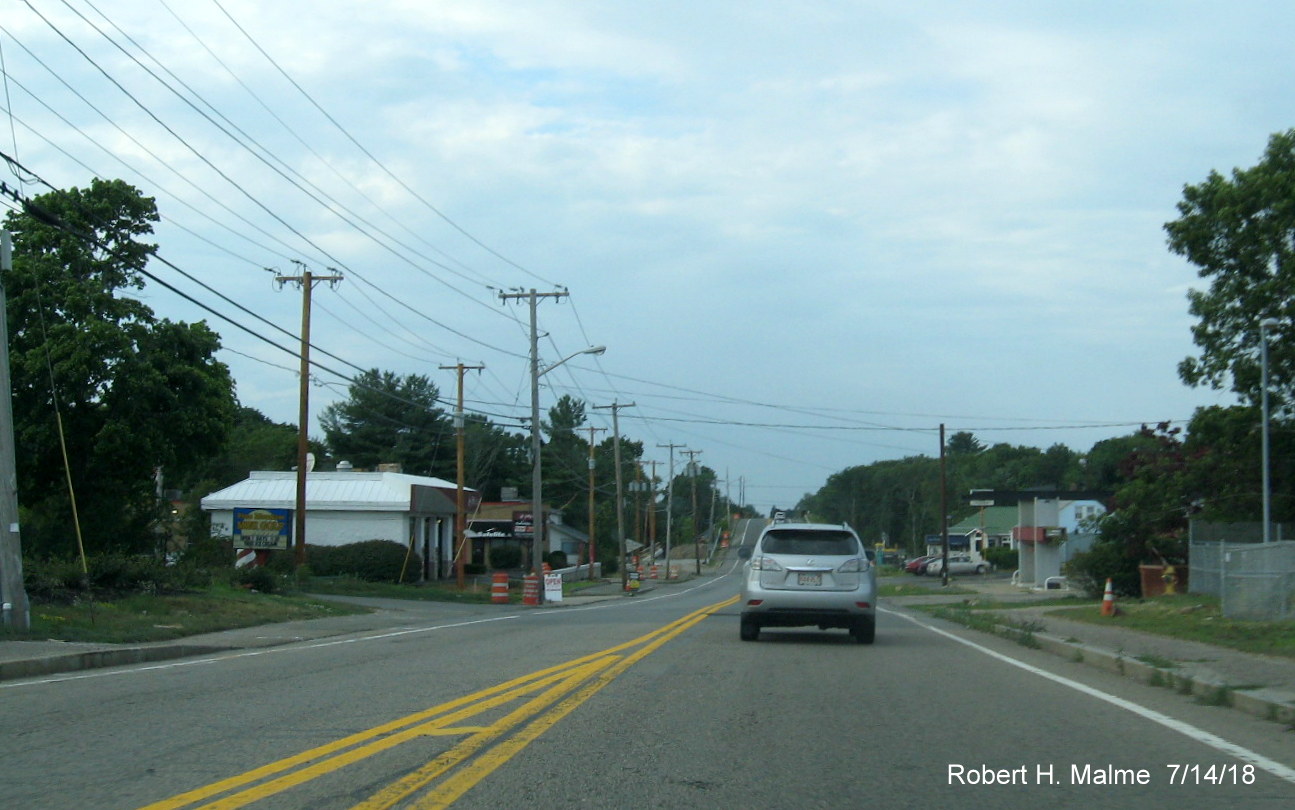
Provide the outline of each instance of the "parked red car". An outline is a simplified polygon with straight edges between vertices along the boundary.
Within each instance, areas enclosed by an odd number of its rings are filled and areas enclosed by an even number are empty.
[[[920,575],[925,573],[926,567],[930,562],[940,557],[940,555],[924,555],[908,561],[905,565],[905,571],[915,574]]]

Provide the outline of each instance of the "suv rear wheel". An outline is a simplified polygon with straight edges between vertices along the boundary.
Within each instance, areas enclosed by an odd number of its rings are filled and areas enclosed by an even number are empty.
[[[755,619],[743,616],[740,621],[740,638],[744,641],[758,641],[760,630],[760,625]]]
[[[851,634],[857,643],[862,644],[872,644],[875,640],[876,631],[875,620],[869,619],[857,619],[850,629]]]

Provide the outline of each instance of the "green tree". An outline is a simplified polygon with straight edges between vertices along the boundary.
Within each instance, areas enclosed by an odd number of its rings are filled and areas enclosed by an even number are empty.
[[[955,433],[948,438],[946,445],[946,454],[956,456],[973,456],[981,452],[985,449],[984,445],[970,432],[963,431]]]
[[[325,406],[319,419],[330,452],[336,459],[346,459],[358,468],[372,468],[381,463],[399,463],[406,473],[456,479],[455,437],[452,422],[440,405],[439,391],[427,376],[414,374],[399,377],[393,373],[372,369],[359,375],[348,389],[348,399]]]
[[[240,406],[236,412],[233,423],[219,452],[203,460],[184,478],[168,476],[168,484],[179,488],[203,490],[202,495],[245,479],[252,470],[290,470],[297,462],[298,429],[294,425],[274,422],[255,408]],[[316,446],[314,451],[319,452],[324,448]]]
[[[578,433],[586,421],[586,403],[565,394],[549,409],[547,421],[542,422],[541,429],[548,437],[542,448],[543,496],[548,507],[564,512],[564,519],[581,530],[587,528],[586,510],[574,507],[587,499],[589,442]]]
[[[465,483],[479,492],[485,500],[499,500],[501,489],[507,486],[516,487],[523,492],[529,487],[531,471],[529,439],[525,434],[504,429],[481,415],[467,414],[465,418]]]
[[[229,369],[214,358],[220,339],[205,323],[188,324],[161,319],[131,291],[144,288],[143,271],[157,246],[143,241],[158,218],[154,201],[122,181],[95,180],[89,188],[55,191],[35,198],[27,211],[8,213],[4,226],[14,234],[13,270],[5,276],[19,482],[25,551],[36,555],[74,552],[75,534],[66,478],[70,474],[87,551],[141,551],[155,548],[157,535],[150,529],[162,511],[154,490],[157,470],[183,477],[201,460],[218,450],[233,419],[235,403]],[[67,443],[68,473],[60,447],[60,422]]]
[[[1260,320],[1278,318],[1278,325],[1268,333],[1270,384],[1277,408],[1291,400],[1288,395],[1295,382],[1295,338],[1290,326],[1295,315],[1295,194],[1295,129],[1272,135],[1261,160],[1251,169],[1234,169],[1228,178],[1213,170],[1202,184],[1184,186],[1183,198],[1177,205],[1180,218],[1165,224],[1169,249],[1197,267],[1200,278],[1209,280],[1209,289],[1189,291],[1190,313],[1199,320],[1192,328],[1193,339],[1201,355],[1183,360],[1179,367],[1180,377],[1191,386],[1208,385],[1219,390],[1227,385],[1249,402],[1258,403],[1260,390]]]

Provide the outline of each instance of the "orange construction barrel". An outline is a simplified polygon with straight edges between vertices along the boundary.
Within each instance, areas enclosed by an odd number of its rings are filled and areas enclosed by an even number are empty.
[[[509,600],[508,576],[507,572],[500,571],[493,574],[492,587],[491,594],[493,603],[500,604],[507,604]]]

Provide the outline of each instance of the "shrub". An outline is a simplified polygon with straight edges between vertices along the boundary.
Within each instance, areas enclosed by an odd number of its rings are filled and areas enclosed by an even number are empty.
[[[520,546],[513,544],[492,544],[489,553],[490,567],[496,570],[516,569],[521,566],[523,553]]]
[[[1019,550],[1002,547],[991,547],[984,550],[984,558],[999,570],[1009,571],[1019,569]]]
[[[1140,596],[1141,585],[1137,559],[1129,556],[1121,544],[1100,540],[1089,551],[1079,553],[1065,565],[1063,572],[1091,597],[1100,598],[1104,593],[1106,579],[1111,578],[1115,593],[1124,596]]]
[[[406,546],[393,541],[376,539],[339,546],[327,546],[307,545],[307,556],[311,570],[318,576],[350,576],[367,581],[380,582],[399,582],[403,570],[407,579],[415,575],[421,568],[421,556],[415,553],[410,554]]]
[[[235,555],[231,536],[218,537],[208,536],[200,539],[190,540],[180,552],[179,563],[212,570],[233,568]]]
[[[274,593],[277,589],[278,579],[276,575],[265,566],[244,566],[236,570],[231,579],[232,584],[239,586],[247,587],[262,593]]]
[[[568,558],[566,553],[560,550],[556,550],[547,555],[547,561],[553,570],[563,569],[568,567]]]
[[[210,585],[211,575],[207,569],[187,563],[168,565],[163,561],[144,555],[106,554],[87,558],[88,573],[83,573],[81,562],[76,558],[24,559],[24,586],[30,598],[37,601],[66,602],[89,596],[110,598],[137,593],[174,593],[198,589]]]

